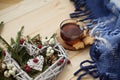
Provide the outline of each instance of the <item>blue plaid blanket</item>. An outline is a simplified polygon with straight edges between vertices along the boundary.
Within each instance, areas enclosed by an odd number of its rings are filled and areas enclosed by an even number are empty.
[[[86,72],[84,73],[79,76],[77,80],[79,80],[84,76],[88,74],[95,78],[99,78],[101,80],[120,80],[120,48],[120,14],[120,8],[117,2],[117,0],[71,0],[75,2],[76,11],[78,11],[78,13],[77,12],[70,14],[73,17],[79,17],[77,16],[86,12],[83,12],[84,11],[79,8],[83,6],[90,11],[87,18],[91,19],[92,20],[89,24],[88,27],[93,29],[90,32],[90,36],[94,36],[95,37],[95,41],[93,45],[91,45],[90,50],[90,56],[92,59],[92,61],[88,60],[86,60],[80,63],[80,69],[74,73],[75,76],[78,75],[79,72],[84,71]],[[98,22],[94,25],[93,25],[92,21],[96,21]],[[84,65],[85,63],[89,63],[89,65],[85,66]],[[80,13],[82,11],[83,13]],[[91,16],[93,17],[90,17]]]

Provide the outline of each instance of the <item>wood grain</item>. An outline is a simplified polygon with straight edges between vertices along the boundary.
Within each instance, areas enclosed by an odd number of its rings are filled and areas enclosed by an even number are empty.
[[[5,26],[1,35],[9,42],[11,37],[15,38],[19,29],[24,25],[25,27],[24,31],[24,35],[28,35],[32,36],[37,34],[39,33],[43,36],[49,36],[56,32],[59,28],[61,26],[59,26],[62,21],[66,19],[69,19],[69,14],[74,11],[74,8],[73,3],[70,2],[70,0],[53,0],[45,5],[41,7],[42,6],[40,6],[36,8],[30,7],[33,6],[38,6],[38,4],[40,0],[36,0],[32,1],[30,0],[26,0],[26,3],[22,4],[15,5],[8,8],[4,9],[0,11],[0,21],[4,21],[5,22]],[[67,53],[69,58],[71,61],[71,65],[67,65],[64,69],[62,73],[58,76],[56,80],[76,80],[77,77],[73,77],[73,73],[77,70],[79,69],[79,65],[81,61],[88,59],[90,59],[89,54],[89,48],[87,48],[85,49],[76,51],[72,51],[66,50]],[[12,11],[17,11],[19,12],[20,7],[15,7],[19,5],[22,7],[21,14],[17,13],[12,13]],[[95,80],[89,76],[86,77],[81,80]],[[27,6],[28,9],[32,9],[31,8],[33,9],[27,12],[25,12]],[[22,14],[23,13],[25,14]]]
[[[23,0],[0,0],[0,10],[2,10],[9,7],[14,5],[20,2],[21,1]]]

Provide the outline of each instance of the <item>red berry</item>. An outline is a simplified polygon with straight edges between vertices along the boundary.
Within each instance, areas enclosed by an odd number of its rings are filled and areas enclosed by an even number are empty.
[[[20,40],[20,44],[23,44],[25,40],[23,38],[21,39]]]
[[[4,51],[2,51],[2,53],[5,57],[6,56],[6,52]]]
[[[64,61],[64,59],[62,59],[58,62],[63,63]]]
[[[40,50],[42,47],[42,45],[39,44],[38,47]]]
[[[69,60],[68,59],[67,64],[71,64],[71,61]]]
[[[60,61],[59,59],[58,65],[61,65],[64,61],[63,57]]]
[[[27,71],[25,72],[30,72],[31,70],[32,69],[28,66],[26,66],[25,70]]]
[[[36,63],[39,61],[36,57],[34,60],[33,58],[33,62]]]

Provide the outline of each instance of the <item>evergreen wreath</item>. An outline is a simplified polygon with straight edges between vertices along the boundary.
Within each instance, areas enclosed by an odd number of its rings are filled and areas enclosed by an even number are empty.
[[[55,38],[56,34],[53,34],[50,38],[46,37],[45,39],[42,39],[41,35],[39,34],[35,36],[32,38],[29,37],[31,36],[27,36],[25,37],[22,35],[24,27],[23,26],[19,32],[18,32],[16,40],[15,41],[12,37],[11,40],[11,44],[9,45],[7,41],[1,36],[0,37],[0,79],[3,80],[38,80],[51,80],[55,79],[55,78],[62,70],[66,63],[68,63],[69,65],[70,61],[67,58],[64,48],[60,45],[59,44]],[[0,27],[1,29],[4,25],[3,22],[1,22]]]

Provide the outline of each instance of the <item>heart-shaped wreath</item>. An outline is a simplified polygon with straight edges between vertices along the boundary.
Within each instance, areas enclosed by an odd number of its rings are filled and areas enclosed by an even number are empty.
[[[0,35],[0,44],[1,42],[2,46],[0,46],[0,79],[3,80],[23,80],[51,80],[55,79],[57,75],[61,72],[66,63],[70,63],[70,62],[67,58],[64,48],[60,45],[59,44],[55,38],[55,34],[49,38],[45,37],[47,38],[42,39],[42,38],[39,34],[32,38],[28,37],[30,36],[24,37],[23,38],[22,32],[24,27],[23,26],[19,32],[18,33],[17,38],[15,41],[12,37],[11,40],[11,45],[9,45]]]

